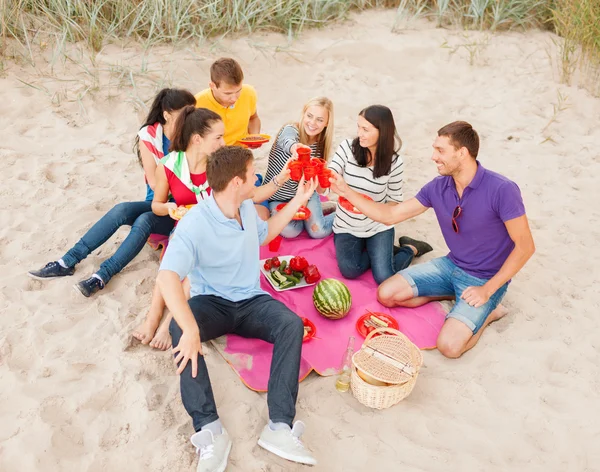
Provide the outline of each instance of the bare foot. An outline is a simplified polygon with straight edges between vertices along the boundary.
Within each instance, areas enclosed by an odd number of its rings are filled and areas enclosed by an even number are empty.
[[[500,319],[508,314],[508,309],[501,304],[499,304],[496,308],[496,309],[491,312],[489,316],[490,319],[490,323],[496,321]]]
[[[172,345],[172,341],[171,336],[169,332],[169,325],[172,317],[169,313],[166,318],[161,324],[153,338],[150,343],[150,347],[164,351],[169,349]]]
[[[149,315],[141,325],[140,325],[132,332],[132,336],[137,339],[143,344],[148,345],[153,339],[157,330],[160,319],[157,321],[153,320]]]

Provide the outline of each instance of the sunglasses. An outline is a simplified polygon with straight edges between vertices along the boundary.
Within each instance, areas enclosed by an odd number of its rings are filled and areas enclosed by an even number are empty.
[[[457,220],[458,218],[462,213],[462,209],[460,205],[459,205],[455,207],[455,208],[452,215],[452,227],[455,233],[459,233],[459,228]]]

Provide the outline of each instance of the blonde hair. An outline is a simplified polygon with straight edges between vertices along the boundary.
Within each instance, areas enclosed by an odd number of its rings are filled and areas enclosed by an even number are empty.
[[[308,144],[309,139],[302,125],[302,121],[308,108],[312,106],[320,106],[326,109],[328,113],[328,120],[325,129],[319,134],[318,141],[318,148],[323,159],[327,161],[332,153],[334,129],[334,111],[333,102],[329,99],[325,97],[316,97],[311,99],[304,105],[299,123],[294,123],[299,132],[299,142],[303,144]]]

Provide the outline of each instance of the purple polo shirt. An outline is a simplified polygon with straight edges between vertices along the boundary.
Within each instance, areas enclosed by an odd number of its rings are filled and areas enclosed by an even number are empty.
[[[478,278],[489,279],[497,273],[515,246],[509,235],[504,222],[526,214],[520,191],[516,183],[497,173],[486,169],[478,162],[478,169],[472,181],[464,190],[462,198],[459,198],[453,178],[449,176],[439,176],[424,186],[415,197],[423,205],[434,209],[443,235],[450,252],[448,256],[458,267]],[[459,204],[463,211],[457,219],[459,232],[455,233],[452,227],[452,213]]]

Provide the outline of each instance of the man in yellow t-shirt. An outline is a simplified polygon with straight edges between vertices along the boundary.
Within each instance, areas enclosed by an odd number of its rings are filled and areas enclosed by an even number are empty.
[[[222,117],[225,127],[224,141],[228,145],[233,145],[238,141],[249,134],[260,134],[261,123],[257,111],[257,95],[255,90],[252,86],[242,83],[244,77],[243,72],[238,62],[230,58],[220,58],[211,65],[209,88],[195,95],[197,108],[207,108],[217,113]]]

